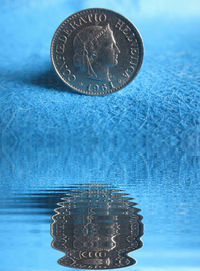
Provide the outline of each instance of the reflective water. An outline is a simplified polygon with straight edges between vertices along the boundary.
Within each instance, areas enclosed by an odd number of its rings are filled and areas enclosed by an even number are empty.
[[[62,207],[55,209],[56,213],[52,218],[53,222],[51,226],[51,231],[53,238],[52,247],[65,253],[67,255],[57,261],[64,266],[85,269],[103,269],[125,267],[133,265],[136,261],[126,254],[142,247],[142,243],[140,238],[143,234],[143,225],[141,222],[142,217],[138,213],[139,209],[132,206],[137,205],[128,201],[132,198],[123,197],[128,194],[121,193],[117,190],[102,186],[90,186],[66,191],[61,202],[57,204]]]
[[[102,268],[111,267],[127,266],[123,269],[140,271],[147,270],[200,270],[200,229],[199,225],[200,217],[200,196],[199,192],[200,184],[200,156],[187,155],[176,148],[163,151],[157,152],[137,150],[129,145],[126,149],[116,144],[111,144],[104,150],[103,145],[94,143],[95,149],[91,149],[91,142],[85,143],[84,148],[71,147],[68,153],[70,159],[66,159],[65,148],[54,148],[54,155],[50,148],[45,146],[31,147],[30,152],[22,152],[17,147],[14,153],[7,147],[7,156],[3,155],[0,207],[1,265],[4,271],[14,270],[19,271],[39,270],[44,271],[69,270],[72,265],[75,269],[88,267],[94,269],[98,266]],[[115,255],[119,252],[125,259],[120,261]],[[95,254],[99,261],[94,261]],[[134,203],[138,204],[137,208]]]

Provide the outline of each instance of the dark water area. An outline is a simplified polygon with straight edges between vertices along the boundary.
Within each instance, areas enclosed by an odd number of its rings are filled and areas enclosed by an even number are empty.
[[[142,243],[140,238],[143,234],[143,229],[142,218],[138,213],[139,209],[132,206],[137,205],[128,201],[130,198],[124,197],[126,193],[120,193],[116,190],[98,186],[91,186],[72,190],[65,194],[60,203],[60,208],[55,209],[57,214],[52,217],[53,221],[51,228],[51,233],[53,237],[52,247],[65,253],[67,255],[57,261],[64,266],[85,269],[102,269],[126,267],[133,265],[137,262],[126,254],[142,247]]]

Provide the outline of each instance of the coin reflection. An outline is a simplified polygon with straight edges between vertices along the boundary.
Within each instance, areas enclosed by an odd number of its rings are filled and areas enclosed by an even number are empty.
[[[141,210],[134,207],[136,203],[131,202],[127,194],[123,193],[119,190],[98,186],[87,187],[69,190],[60,203],[57,204],[61,207],[55,209],[56,214],[52,217],[53,221],[51,228],[51,233],[53,237],[52,247],[65,253],[65,256],[58,260],[58,263],[64,266],[85,269],[105,269],[125,267],[130,266],[136,263],[135,259],[131,258],[128,253],[142,247],[142,242],[140,239],[143,234],[142,216],[137,213]]]

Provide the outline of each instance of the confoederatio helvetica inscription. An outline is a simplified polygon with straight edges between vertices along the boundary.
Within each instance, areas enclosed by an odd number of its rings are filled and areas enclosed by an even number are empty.
[[[59,27],[53,37],[51,48],[51,53],[52,61],[56,71],[62,80],[71,88],[82,93],[92,95],[103,95],[114,92],[122,88],[132,81],[137,74],[141,66],[143,59],[143,44],[139,33],[133,24],[121,15],[110,10],[102,9],[87,9],[74,14],[67,18]]]

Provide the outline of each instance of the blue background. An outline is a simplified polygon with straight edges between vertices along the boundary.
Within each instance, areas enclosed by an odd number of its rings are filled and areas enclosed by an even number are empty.
[[[55,262],[62,254],[49,247],[52,239],[49,233],[49,223],[45,222],[37,212],[27,215],[23,206],[9,207],[10,202],[9,197],[49,188],[53,191],[71,184],[98,183],[109,183],[122,187],[134,197],[142,210],[145,226],[144,247],[133,254],[139,263],[133,268],[138,271],[193,270],[200,271],[200,243],[199,216],[200,161],[200,2],[196,0],[186,1],[172,0],[139,0],[135,1],[99,0],[72,1],[68,0],[2,0],[0,10],[0,135],[1,202],[2,206],[0,231],[2,248],[0,254],[2,271],[41,271],[66,270]],[[76,11],[91,7],[100,7],[112,9],[124,15],[136,25],[144,41],[145,53],[144,62],[140,72],[133,82],[123,90],[103,97],[93,97],[71,93],[69,89],[57,78],[50,60],[50,43],[55,30],[64,19]]]

